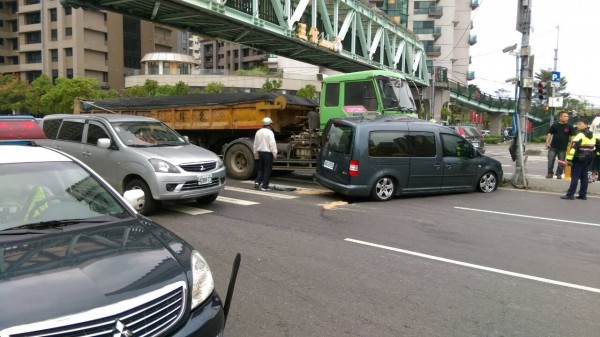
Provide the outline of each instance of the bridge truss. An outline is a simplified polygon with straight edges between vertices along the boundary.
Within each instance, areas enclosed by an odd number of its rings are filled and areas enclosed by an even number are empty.
[[[351,72],[372,69],[385,69],[400,73],[409,79],[423,86],[429,85],[429,77],[423,45],[413,33],[394,23],[377,9],[357,0],[59,0],[65,6],[92,8],[114,12],[168,26],[203,36],[237,43],[278,55],[343,72]]]

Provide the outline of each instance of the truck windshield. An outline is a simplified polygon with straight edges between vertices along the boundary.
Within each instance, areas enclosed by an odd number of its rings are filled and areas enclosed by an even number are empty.
[[[111,123],[117,134],[123,143],[129,146],[143,146],[175,146],[188,144],[186,140],[176,132],[163,123],[161,122],[135,121],[129,121],[125,122],[115,122]]]
[[[378,88],[379,88],[383,103],[383,110],[388,111],[393,110],[407,112],[416,112],[416,105],[413,99],[408,83],[400,79],[381,76],[377,78]]]

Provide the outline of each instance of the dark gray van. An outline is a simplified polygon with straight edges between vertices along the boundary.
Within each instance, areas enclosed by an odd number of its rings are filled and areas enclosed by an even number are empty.
[[[351,196],[370,196],[375,200],[384,201],[401,194],[413,194],[473,191],[492,192],[497,188],[503,177],[501,163],[480,153],[463,137],[453,130],[444,126],[409,117],[397,116],[364,116],[333,119],[328,122],[323,132],[320,151],[318,155],[316,172],[314,176],[316,182],[325,187],[341,194]]]

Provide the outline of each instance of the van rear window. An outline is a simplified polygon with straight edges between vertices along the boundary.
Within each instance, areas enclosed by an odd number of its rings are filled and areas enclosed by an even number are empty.
[[[323,134],[323,148],[333,151],[347,154],[350,153],[350,150],[353,137],[353,131],[352,127],[343,124],[329,123],[326,129]]]

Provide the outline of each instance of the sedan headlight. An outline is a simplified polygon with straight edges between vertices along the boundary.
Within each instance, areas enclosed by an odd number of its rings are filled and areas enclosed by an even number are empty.
[[[163,160],[152,158],[154,159],[149,159],[149,161],[153,167],[156,172],[169,173],[181,173],[181,171],[175,166]]]
[[[220,157],[217,162],[217,169],[223,168],[224,166],[223,160]]]
[[[214,283],[211,271],[206,261],[197,250],[193,250],[191,257],[192,283],[192,290],[191,295],[192,303],[191,307],[193,309],[206,300],[212,293],[214,289]]]

